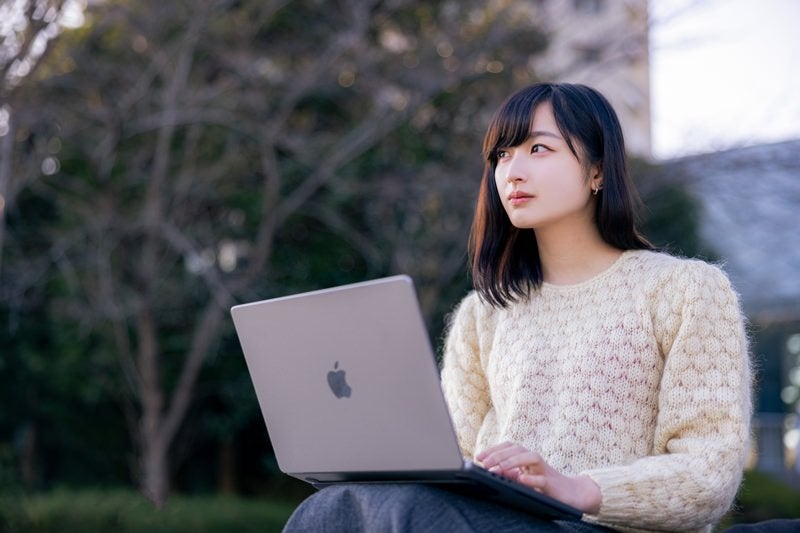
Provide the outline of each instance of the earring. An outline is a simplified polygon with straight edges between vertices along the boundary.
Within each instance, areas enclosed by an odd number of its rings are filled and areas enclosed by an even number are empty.
[[[595,188],[594,190],[593,188],[593,195],[596,196],[597,196],[598,193],[600,189],[599,188]]]

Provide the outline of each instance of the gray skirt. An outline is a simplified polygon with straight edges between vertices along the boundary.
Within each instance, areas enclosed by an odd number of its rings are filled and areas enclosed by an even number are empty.
[[[302,502],[289,519],[284,528],[285,533],[302,532],[347,533],[398,532],[488,532],[497,531],[518,533],[529,532],[595,532],[612,531],[604,527],[580,521],[549,521],[490,502],[454,493],[431,485],[411,484],[385,484],[376,485],[354,484],[325,487]]]

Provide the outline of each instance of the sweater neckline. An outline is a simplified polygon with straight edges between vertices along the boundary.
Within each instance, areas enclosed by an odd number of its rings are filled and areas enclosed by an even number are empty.
[[[578,289],[583,289],[590,285],[594,284],[601,281],[611,275],[622,267],[628,260],[641,254],[645,250],[625,250],[620,255],[611,265],[604,270],[585,280],[577,283],[567,284],[555,284],[547,282],[542,282],[541,289],[551,291],[568,291]]]

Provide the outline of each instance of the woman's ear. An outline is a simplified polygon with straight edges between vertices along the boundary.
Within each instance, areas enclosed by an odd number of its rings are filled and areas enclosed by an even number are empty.
[[[599,190],[603,188],[604,182],[603,178],[602,165],[593,165],[590,170],[591,181],[590,185],[591,185],[592,190]]]

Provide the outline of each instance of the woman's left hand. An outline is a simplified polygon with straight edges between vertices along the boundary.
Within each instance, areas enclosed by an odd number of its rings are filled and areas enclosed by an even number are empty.
[[[483,451],[476,456],[476,460],[489,470],[514,480],[589,514],[595,514],[600,510],[601,494],[598,486],[589,476],[567,476],[560,473],[547,464],[538,453],[511,442],[504,442]]]

